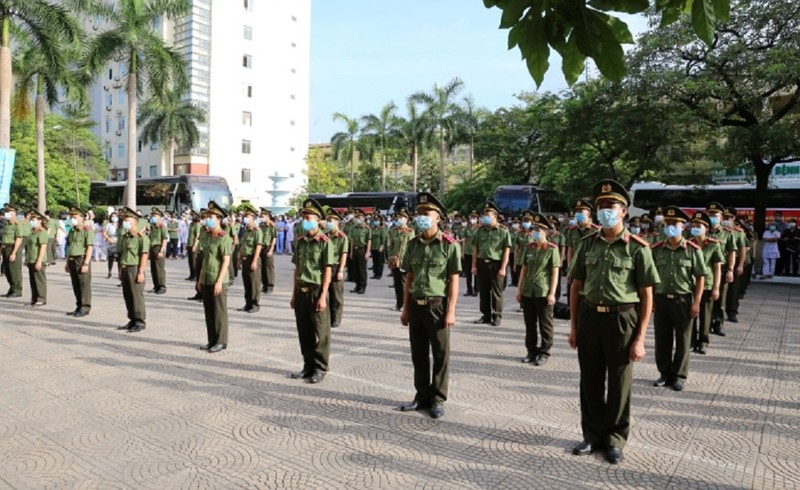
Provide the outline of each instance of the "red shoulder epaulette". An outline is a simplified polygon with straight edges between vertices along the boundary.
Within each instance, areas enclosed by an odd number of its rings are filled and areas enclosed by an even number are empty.
[[[647,247],[651,246],[650,245],[646,240],[637,235],[633,234],[629,234],[630,239],[634,240],[635,241],[641,245]],[[662,243],[664,242],[660,242],[658,243]]]
[[[709,237],[707,237],[706,240],[708,242],[715,243],[719,243],[719,240],[715,238]]]
[[[532,242],[529,242],[525,245],[527,249],[528,248],[533,248],[531,249],[538,247],[538,243],[534,241],[530,241]]]
[[[595,223],[592,223],[590,226],[596,229],[600,229],[601,227],[601,226]]]
[[[346,235],[343,231],[339,230],[337,230],[337,234],[336,236],[340,238],[345,237]]]
[[[650,248],[654,248],[653,249],[661,247],[664,243],[663,241],[658,241],[660,242],[656,242],[651,245],[650,244]]]
[[[315,237],[316,240],[319,241],[328,241],[329,239],[329,237],[324,233],[317,233]]]
[[[452,244],[457,243],[457,241],[450,233],[444,232],[442,234],[442,238]]]
[[[551,248],[558,248],[558,245],[552,242],[548,242],[547,245]]]
[[[692,247],[698,250],[699,250],[702,248],[691,240],[686,240],[685,242],[689,244]]]

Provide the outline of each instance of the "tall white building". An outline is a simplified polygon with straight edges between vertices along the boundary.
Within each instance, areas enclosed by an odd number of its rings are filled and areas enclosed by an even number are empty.
[[[174,21],[157,23],[153,28],[186,59],[192,89],[184,97],[206,110],[206,122],[199,125],[200,143],[193,149],[178,149],[172,171],[165,169],[164,156],[158,145],[138,143],[135,149],[126,148],[127,106],[125,78],[128,69],[122,60],[112,60],[92,90],[93,118],[98,124],[94,129],[102,141],[113,181],[127,179],[126,151],[137,151],[137,177],[159,176],[165,173],[219,175],[227,179],[235,201],[248,200],[258,205],[282,207],[292,191],[305,184],[304,168],[309,136],[309,91],[311,0],[191,0],[191,14]],[[95,19],[91,28],[97,33],[106,26]],[[276,182],[282,192],[273,192]]]

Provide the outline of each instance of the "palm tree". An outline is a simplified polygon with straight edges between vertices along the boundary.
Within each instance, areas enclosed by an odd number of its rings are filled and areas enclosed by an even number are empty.
[[[172,175],[174,167],[174,158],[175,152],[179,145],[184,148],[191,148],[199,142],[199,132],[196,124],[205,122],[205,111],[186,100],[181,100],[180,94],[174,90],[158,96],[154,96],[142,106],[137,123],[142,125],[141,140],[146,143],[159,143],[162,149],[167,155],[167,168],[163,174]]]
[[[347,131],[335,133],[331,138],[332,150],[335,159],[340,160],[344,157],[349,161],[350,167],[350,177],[351,191],[353,191],[355,182],[354,173],[354,161],[357,142],[357,136],[360,131],[358,119],[351,118],[340,112],[336,112],[333,115],[333,121],[341,121],[345,123]]]
[[[21,33],[32,47],[38,51],[46,64],[57,72],[63,70],[66,64],[63,46],[75,42],[80,36],[82,31],[77,21],[67,10],[67,5],[79,9],[84,2],[80,1],[63,2],[64,6],[49,0],[0,0],[0,148],[10,148],[11,98],[13,73],[12,60],[12,31]]]
[[[145,90],[152,94],[161,94],[174,90],[183,90],[187,85],[187,74],[184,60],[178,52],[168,46],[154,31],[153,26],[163,18],[174,19],[190,12],[190,0],[118,0],[115,4],[106,6],[102,14],[112,27],[89,41],[84,62],[84,74],[91,76],[104,70],[109,59],[120,59],[127,63],[128,132],[127,137],[127,207],[136,207],[136,159],[137,125],[136,121],[138,98]]]
[[[395,131],[399,140],[403,143],[408,150],[409,162],[412,168],[412,173],[413,191],[417,193],[418,179],[419,154],[423,151],[425,144],[429,142],[431,134],[428,130],[430,123],[427,118],[425,113],[420,110],[416,103],[409,99],[407,105],[408,119],[398,117],[395,126]]]
[[[378,115],[369,114],[361,117],[363,135],[374,142],[374,146],[380,148],[382,161],[381,174],[381,191],[386,192],[387,148],[394,132],[397,119],[396,112],[396,105],[392,102],[390,102],[383,107]]]
[[[459,125],[460,133],[460,137],[463,141],[468,143],[470,147],[469,158],[469,178],[472,179],[474,167],[474,142],[475,136],[481,124],[488,113],[484,108],[476,107],[474,99],[471,95],[464,98],[458,114],[461,120]]]
[[[441,88],[435,83],[432,92],[418,92],[411,95],[410,99],[415,102],[425,104],[431,124],[430,130],[436,133],[438,137],[439,163],[439,187],[440,197],[444,196],[446,183],[445,160],[446,149],[454,140],[457,131],[459,107],[454,99],[463,87],[463,83],[459,78],[455,78]]]

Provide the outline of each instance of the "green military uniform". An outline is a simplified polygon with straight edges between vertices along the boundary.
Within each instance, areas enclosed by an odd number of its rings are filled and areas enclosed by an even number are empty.
[[[557,302],[562,295],[562,278],[566,269],[565,242],[565,235],[561,230],[563,228],[557,217],[551,215],[549,219],[552,229],[549,234],[548,239],[550,242],[556,244],[558,249],[561,260],[560,269],[558,277],[558,281],[555,298]]]
[[[226,258],[230,261],[232,252],[232,239],[227,231],[218,226],[216,229],[207,231],[202,234],[203,252],[203,261],[198,278],[204,309],[209,352],[216,352],[227,347],[228,336],[227,292],[230,279],[230,268],[224,263]],[[212,201],[208,203],[207,215],[216,215],[221,220],[229,214]],[[221,294],[215,295],[214,290],[218,280],[221,284]]]
[[[632,376],[631,345],[638,340],[643,342],[644,331],[639,332],[639,291],[651,287],[660,281],[648,244],[640,238],[623,229],[610,241],[600,231],[584,238],[574,254],[568,275],[580,285],[581,302],[575,296],[570,300],[573,313],[580,307],[580,312],[572,318],[571,335],[577,345],[580,371],[581,422],[584,439],[590,446],[600,445],[615,449],[608,457],[621,450],[627,440],[630,427],[630,404]],[[616,201],[627,207],[631,201],[623,186],[615,181],[605,180],[595,185],[596,203]],[[577,454],[584,454],[586,449],[579,446],[572,450]]]
[[[274,252],[277,240],[278,229],[272,221],[272,215],[270,211],[262,207],[261,212],[262,216],[268,217],[269,222],[265,221],[261,223],[262,238],[261,261],[261,270],[262,292],[267,293],[273,292],[275,281]]]
[[[152,208],[151,217],[151,223],[149,236],[150,244],[149,256],[153,286],[153,292],[157,294],[164,294],[166,291],[166,275],[165,264],[166,248],[164,244],[168,241],[168,236],[167,227],[163,222],[163,214],[158,208]],[[157,223],[153,223],[154,217],[159,217],[161,221]]]
[[[188,230],[187,247],[187,258],[189,269],[189,276],[186,280],[193,281],[197,281],[197,251],[195,247],[198,239],[202,230],[202,226],[199,221],[199,216],[196,212],[192,211],[192,220]]]
[[[76,301],[76,309],[69,314],[80,317],[87,315],[91,308],[92,295],[91,288],[91,251],[94,245],[94,234],[90,226],[85,224],[81,226],[72,226],[66,240],[67,268],[70,275],[73,291]],[[77,208],[73,208],[69,211],[71,216],[82,215],[83,211]],[[82,271],[85,266],[87,271]]]
[[[738,244],[736,238],[730,231],[719,225],[714,225],[707,231],[707,236],[718,240],[724,259],[722,267],[722,278],[720,288],[720,295],[718,299],[714,301],[712,313],[712,322],[711,331],[723,336],[725,335],[723,330],[724,326],[727,297],[729,285],[726,279],[727,272],[731,272],[735,275],[734,269],[736,262],[735,258],[738,248]],[[715,212],[724,213],[725,209],[722,205],[716,202],[712,202],[707,206],[706,213]],[[731,253],[733,256],[732,267],[728,260]]]
[[[552,274],[554,269],[560,269],[561,261],[558,245],[551,242],[534,240],[531,238],[520,251],[521,259],[520,263],[521,281],[519,285],[518,294],[523,311],[526,335],[525,340],[527,355],[522,361],[541,365],[545,363],[549,357],[553,342],[553,323],[554,305],[547,302],[551,289],[554,294],[557,284],[552,284]],[[533,224],[543,230],[551,230],[552,226],[544,215],[538,213],[530,216]],[[539,335],[541,335],[541,346],[539,342]]]
[[[371,231],[371,254],[373,262],[373,279],[381,279],[382,277],[385,263],[385,250],[388,237],[388,230],[384,224],[382,218],[377,218],[377,225],[373,222],[374,227]]]
[[[244,289],[245,306],[242,310],[249,313],[254,313],[260,309],[261,280],[261,266],[260,262],[261,250],[264,240],[262,230],[255,223],[256,216],[259,212],[253,207],[249,207],[244,210],[246,220],[251,220],[252,224],[247,224],[240,240],[239,252],[241,257],[242,277]]]
[[[350,292],[355,292],[363,294],[367,285],[367,262],[366,253],[369,251],[370,243],[372,239],[372,230],[364,223],[354,223],[350,230],[348,237],[350,240],[350,256],[352,257],[353,273],[353,279],[355,283],[355,288]],[[364,219],[364,212],[359,212],[356,219]]]
[[[410,241],[400,267],[407,271],[404,316],[408,320],[411,352],[414,374],[415,399],[413,403],[400,409],[415,409],[429,406],[442,411],[438,414],[432,410],[430,415],[437,417],[443,415],[442,403],[447,400],[449,381],[450,327],[445,322],[446,313],[455,310],[455,304],[450,304],[450,299],[455,303],[458,284],[458,275],[461,270],[461,252],[457,241],[450,235],[438,230],[434,237],[428,241],[421,233]],[[444,221],[446,214],[444,208],[432,194],[424,192],[417,195],[417,212],[436,210]],[[434,363],[431,370],[431,356]]]
[[[518,286],[518,280],[521,269],[522,253],[523,249],[528,242],[528,231],[521,226],[519,219],[515,218],[510,232],[512,243],[509,255],[509,264],[511,267],[511,284],[514,288]]]
[[[4,297],[20,297],[22,293],[22,274],[24,231],[21,221],[17,217],[6,222],[0,243],[2,250],[2,271],[6,278],[9,284],[9,289]],[[5,208],[5,212],[18,211],[14,208],[9,206]],[[13,254],[14,260],[10,260]],[[13,250],[17,248],[16,252]]]
[[[408,221],[410,217],[406,209],[400,209],[398,212],[398,218],[402,217],[407,220],[405,224],[393,227],[389,233],[389,268],[392,274],[395,297],[395,307],[398,311],[402,308],[403,302],[403,291],[406,272],[402,267],[402,260],[405,255],[409,242],[416,236],[414,230],[407,226]]]
[[[241,227],[241,223],[231,218],[231,222],[228,226],[233,245],[231,261],[230,260],[231,273],[231,277],[234,278],[238,277],[239,270],[242,260],[240,253],[240,239],[239,239]]]
[[[168,241],[169,239],[168,249],[166,254],[167,256],[176,258],[178,254],[179,226],[178,220],[171,216],[167,226]]]
[[[295,266],[294,282],[292,301],[295,314],[297,331],[304,365],[300,372],[292,376],[296,378],[308,378],[313,384],[321,381],[329,368],[330,340],[330,308],[318,310],[317,305],[320,300],[327,302],[328,289],[330,281],[331,267],[337,264],[339,257],[335,257],[329,238],[322,230],[317,229],[314,235],[304,233],[298,238],[297,245],[292,261]],[[301,215],[315,215],[321,219],[323,215],[321,207],[314,199],[306,199],[301,210]]]
[[[208,230],[204,223],[203,217],[207,212],[207,208],[201,208],[199,214],[193,212],[197,218],[200,226],[195,244],[196,251],[195,256],[195,281],[198,281],[204,258],[204,248],[209,235]],[[186,298],[189,300],[202,301],[202,292],[198,290],[193,297]]]
[[[691,336],[693,349],[700,354],[705,354],[709,341],[712,318],[712,311],[714,302],[712,295],[715,284],[721,284],[721,278],[715,278],[717,267],[724,263],[724,259],[718,239],[707,237],[701,238],[694,238],[694,242],[700,247],[703,254],[706,272],[703,295],[699,315],[694,321]],[[696,212],[692,220],[692,225],[705,225],[707,230],[710,226],[710,220],[707,214],[703,212]]]
[[[146,264],[145,256],[149,254],[150,246],[150,241],[149,237],[137,229],[137,232],[125,231],[123,227],[123,233],[117,243],[120,267],[120,276],[127,313],[128,323],[123,327],[132,332],[142,331],[146,326],[146,310],[144,298],[144,290],[145,284],[144,269],[140,269],[143,257]],[[122,218],[136,218],[135,212],[126,207],[121,213]],[[140,271],[142,275],[141,281],[137,281]]]
[[[463,233],[462,248],[462,271],[465,278],[467,289],[464,296],[477,296],[477,280],[472,273],[472,255],[474,247],[474,240],[478,230],[478,225],[470,223],[465,229]],[[470,220],[474,219],[478,219],[477,211],[473,211],[470,215]]]
[[[338,230],[331,230],[327,233],[336,263],[333,266],[329,289],[328,304],[330,311],[331,328],[335,328],[341,325],[344,299],[344,288],[343,279],[344,269],[349,249],[349,239],[343,231]],[[341,215],[332,208],[330,208],[327,213],[328,220],[335,219],[341,222]],[[338,273],[342,273],[342,280],[338,278]]]
[[[29,279],[31,290],[31,305],[41,306],[45,304],[47,300],[47,281],[45,270],[48,263],[47,246],[48,248],[48,232],[46,228],[40,228],[37,230],[33,230],[26,244],[26,255],[29,273]],[[46,218],[38,213],[34,212],[31,214],[41,221],[43,227],[46,222]]]
[[[48,253],[47,251],[49,265],[53,265],[56,263],[57,253],[57,247],[56,238],[58,229],[58,225],[48,217],[49,225],[47,230],[48,234]]]
[[[511,236],[507,228],[498,221],[496,226],[483,225],[479,228],[474,238],[473,261],[477,270],[477,284],[480,296],[480,309],[482,316],[476,323],[490,323],[495,326],[500,324],[503,311],[503,290],[505,282],[504,277],[499,275],[501,269],[505,270],[507,264],[503,264],[504,254],[512,247]],[[492,211],[499,215],[498,209],[492,202],[486,202],[483,212]]]
[[[736,209],[727,207],[724,217],[731,221],[731,226],[727,229],[733,236],[735,241],[737,252],[736,269],[741,261],[743,268],[743,273],[739,274],[735,269],[734,274],[734,280],[730,283],[726,294],[725,309],[728,321],[738,322],[738,315],[740,295],[744,287],[744,283],[746,278],[744,274],[744,267],[747,261],[747,254],[749,254],[749,242],[743,228],[735,225]]]
[[[654,386],[671,386],[677,391],[681,390],[688,373],[691,337],[691,311],[692,303],[701,303],[702,291],[696,291],[697,282],[705,279],[706,269],[703,254],[698,245],[679,236],[679,242],[674,248],[668,239],[652,246],[652,255],[662,282],[655,285],[654,298],[655,310],[654,319],[656,364],[661,376]],[[677,222],[686,222],[690,219],[681,209],[673,206],[667,206],[664,210],[667,225]]]

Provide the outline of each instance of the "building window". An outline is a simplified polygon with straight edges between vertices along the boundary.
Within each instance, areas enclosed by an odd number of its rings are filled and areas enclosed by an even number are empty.
[[[109,69],[108,72],[108,79],[111,80],[113,79],[113,69]]]
[[[150,177],[155,177],[158,175],[157,166],[155,165],[151,165],[149,168],[149,173]]]
[[[108,146],[104,149],[104,153],[105,159],[109,163],[112,157],[112,148],[109,146]]]
[[[156,142],[152,142],[150,145],[150,150],[154,151],[157,150],[158,150],[158,143]]]
[[[296,122],[295,124],[295,120],[290,120],[290,124],[291,126],[295,126]]]
[[[142,152],[143,146],[143,141],[140,139],[138,139],[137,142],[137,150],[138,152]]]
[[[243,168],[241,171],[241,182],[244,183],[250,183],[251,181],[251,171],[252,170]]]
[[[252,85],[245,85],[244,88],[244,93],[247,98],[252,98],[253,94],[253,89]]]
[[[252,126],[252,113],[247,111],[243,111],[242,116],[242,124],[246,126]]]
[[[113,97],[110,93],[106,95],[106,106],[110,108],[112,106],[113,102]]]
[[[297,16],[293,16],[295,15],[291,16],[291,20],[294,22],[297,22]]]
[[[121,104],[123,104],[127,103],[127,94],[125,90],[120,90],[118,94],[118,102]]]
[[[253,32],[253,31],[252,27],[248,26],[244,26],[244,39],[247,40],[252,40]]]
[[[253,2],[254,4],[254,0],[244,0],[244,7],[245,11],[250,12],[252,12],[254,7]]]
[[[124,157],[125,155],[125,144],[123,143],[119,143],[118,146],[118,157]]]
[[[252,69],[252,56],[250,55],[243,55],[243,67],[250,69]]]
[[[124,62],[119,64],[119,72],[120,76],[124,76],[127,75],[128,71],[128,64]]]
[[[251,141],[249,140],[242,140],[242,153],[245,154],[250,154],[251,152]]]
[[[110,132],[111,124],[111,119],[107,117],[105,120],[105,132],[108,133]]]
[[[118,129],[121,131],[125,129],[125,118],[123,117],[119,117],[118,122]]]
[[[136,166],[136,176],[137,178],[141,178],[142,176],[142,171],[141,167]]]

